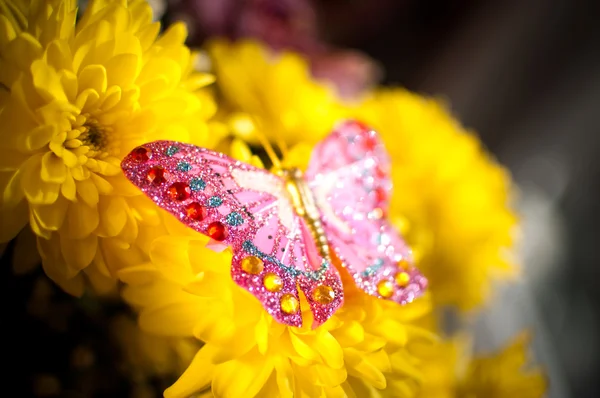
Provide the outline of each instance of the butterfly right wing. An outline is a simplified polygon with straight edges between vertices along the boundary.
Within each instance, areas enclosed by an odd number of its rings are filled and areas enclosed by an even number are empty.
[[[352,120],[339,124],[335,130],[315,147],[305,176],[312,190],[321,213],[327,238],[334,252],[360,288],[369,294],[404,304],[421,295],[426,287],[427,281],[413,265],[410,249],[388,220],[387,215],[389,198],[392,186],[389,174],[390,161],[382,142],[374,131],[361,123]]]
[[[159,206],[168,211],[189,227],[212,238],[209,247],[218,251],[231,246],[233,253],[231,273],[234,281],[254,295],[277,321],[292,326],[301,326],[302,318],[298,288],[302,289],[311,307],[315,325],[322,323],[334,313],[344,300],[339,273],[316,253],[316,249],[304,222],[295,212],[286,195],[284,181],[276,175],[204,148],[170,141],[156,141],[134,149],[121,163],[127,177]],[[324,303],[319,286],[331,287],[330,299]]]

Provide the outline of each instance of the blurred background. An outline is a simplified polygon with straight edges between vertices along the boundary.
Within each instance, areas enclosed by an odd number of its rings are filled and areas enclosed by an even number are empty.
[[[447,99],[455,116],[466,126],[476,131],[489,149],[511,172],[520,189],[515,200],[524,222],[524,237],[520,252],[524,276],[518,283],[500,287],[493,303],[474,323],[477,349],[483,352],[498,348],[522,328],[532,328],[534,357],[547,368],[551,398],[600,398],[600,267],[598,223],[600,219],[600,108],[600,2],[591,0],[534,0],[512,1],[461,0],[448,1],[392,0],[176,0],[153,2],[157,17],[167,22],[184,19],[190,25],[190,45],[200,45],[207,36],[222,35],[233,37],[253,36],[263,39],[276,48],[291,48],[310,57],[315,76],[340,80],[339,92],[350,99],[356,92],[378,80]],[[97,371],[87,373],[108,392],[127,391],[126,381],[111,374],[110,357],[115,354],[106,342],[106,320],[123,308],[97,308],[83,300],[84,310],[69,307],[69,299],[56,290],[52,294],[53,316],[51,328],[26,316],[28,299],[46,300],[54,286],[40,284],[34,276],[14,280],[8,266],[2,266],[2,290],[14,303],[6,308],[7,320],[15,334],[9,337],[39,342],[27,347],[15,369],[43,369],[50,363],[76,363],[83,371],[93,362]],[[36,355],[49,340],[57,343],[53,355]],[[52,389],[53,379],[36,379],[44,392]],[[105,385],[99,380],[112,380],[117,385]],[[68,356],[60,345],[70,345]],[[61,380],[74,375],[57,375]]]

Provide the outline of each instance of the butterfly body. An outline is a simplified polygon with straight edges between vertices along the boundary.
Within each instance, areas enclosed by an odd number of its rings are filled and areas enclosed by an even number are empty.
[[[358,287],[369,294],[403,304],[409,302],[422,293],[427,282],[410,263],[410,250],[385,219],[386,203],[377,190],[389,190],[391,185],[385,175],[377,176],[373,166],[386,167],[386,157],[376,140],[375,147],[365,151],[355,146],[374,133],[360,125],[350,124],[341,127],[317,147],[306,173],[296,169],[281,170],[276,174],[252,166],[207,149],[169,141],[156,141],[137,148],[123,160],[122,167],[127,177],[154,201],[188,226],[213,238],[208,246],[218,251],[230,246],[232,253],[232,279],[255,296],[277,321],[292,326],[302,326],[299,289],[308,303],[315,327],[326,321],[343,303],[344,292],[339,272],[332,263],[332,257],[337,258],[354,279]]]

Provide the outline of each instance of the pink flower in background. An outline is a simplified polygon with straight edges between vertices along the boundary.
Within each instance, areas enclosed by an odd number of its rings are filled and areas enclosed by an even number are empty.
[[[182,0],[171,5],[170,19],[184,20],[188,25],[192,44],[198,44],[209,37],[222,36],[232,39],[253,38],[260,40],[276,50],[293,50],[306,56],[310,63],[314,77],[331,81],[342,97],[350,99],[358,96],[377,82],[381,76],[380,70],[372,59],[362,53],[336,48],[325,43],[319,35],[316,10],[313,2],[305,0]]]

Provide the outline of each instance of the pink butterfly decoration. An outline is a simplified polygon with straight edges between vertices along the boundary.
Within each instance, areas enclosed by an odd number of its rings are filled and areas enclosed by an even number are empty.
[[[231,273],[234,281],[254,295],[277,321],[290,326],[302,326],[302,318],[298,288],[304,293],[313,315],[313,328],[323,324],[343,303],[343,288],[339,272],[331,262],[331,254],[335,254],[360,289],[371,295],[403,304],[411,302],[425,291],[427,281],[412,264],[410,249],[387,220],[388,201],[392,186],[389,175],[390,160],[383,145],[374,131],[359,122],[347,121],[338,125],[333,132],[315,147],[308,168],[304,174],[296,170],[287,170],[274,174],[207,149],[171,141],[156,141],[136,148],[123,160],[122,167],[128,179],[160,206],[171,213],[186,225],[211,237],[209,247],[218,251],[230,246],[233,252]]]

